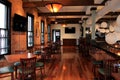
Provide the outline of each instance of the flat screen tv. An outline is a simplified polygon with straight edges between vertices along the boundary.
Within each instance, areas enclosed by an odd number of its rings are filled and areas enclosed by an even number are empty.
[[[24,32],[27,31],[27,18],[23,16],[16,14],[15,14],[13,18],[13,30],[16,31]]]
[[[68,34],[66,33],[73,34],[75,33],[75,27],[65,27],[65,33]]]

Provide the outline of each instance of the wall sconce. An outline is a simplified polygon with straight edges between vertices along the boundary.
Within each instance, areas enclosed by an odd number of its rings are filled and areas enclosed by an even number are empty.
[[[68,25],[66,24],[62,24],[62,27],[66,27]]]
[[[115,53],[119,56],[120,56],[120,52]]]

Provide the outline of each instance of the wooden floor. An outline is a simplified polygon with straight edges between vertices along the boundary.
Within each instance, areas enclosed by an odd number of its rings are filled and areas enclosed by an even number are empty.
[[[47,62],[46,61],[45,69],[45,73],[42,78],[44,79],[42,80],[95,80],[92,78],[94,78],[91,68],[91,64],[89,60],[84,59],[81,55],[81,53],[79,53],[77,47],[71,46],[73,47],[67,46],[63,46],[65,47],[61,47],[61,53],[52,55],[52,60],[51,60]],[[39,73],[41,72],[37,71],[37,80],[41,80],[41,78]],[[0,80],[10,80],[10,77],[6,77],[8,78],[0,78]]]

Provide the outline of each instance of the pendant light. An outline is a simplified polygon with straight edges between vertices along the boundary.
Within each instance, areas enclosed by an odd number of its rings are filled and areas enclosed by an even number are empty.
[[[46,4],[45,8],[46,7],[50,12],[57,12],[62,8],[62,4],[58,3],[53,3],[55,2]]]

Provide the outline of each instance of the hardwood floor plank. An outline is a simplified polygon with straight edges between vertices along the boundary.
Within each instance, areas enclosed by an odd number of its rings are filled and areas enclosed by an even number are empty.
[[[52,57],[53,59],[48,62],[46,62],[45,69],[45,73],[43,79],[44,80],[93,80],[94,77],[91,69],[91,65],[90,61],[86,60],[80,55],[82,53],[78,53],[77,48],[72,46],[73,47],[70,47],[66,46],[68,47],[63,47],[61,48],[61,53],[62,54],[56,54],[52,55]],[[40,77],[40,73],[41,72],[37,71],[37,80],[41,80]],[[5,79],[0,79],[1,80],[10,80],[10,77],[6,78],[8,79],[3,78]],[[62,50],[66,50],[64,51],[62,51]]]

